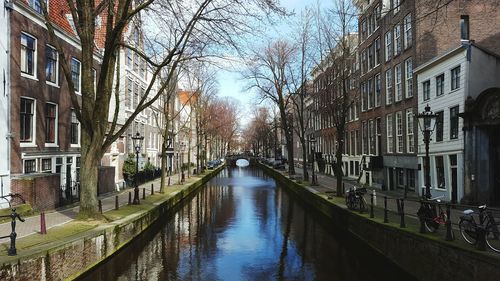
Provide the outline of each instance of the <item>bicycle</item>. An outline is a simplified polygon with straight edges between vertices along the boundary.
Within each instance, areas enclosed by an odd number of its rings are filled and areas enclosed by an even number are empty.
[[[479,224],[477,224],[473,216],[474,212],[473,210],[469,209],[463,211],[464,215],[460,217],[459,226],[460,232],[464,240],[468,243],[472,245],[476,244],[478,240],[478,228],[483,228],[485,232],[485,236],[486,244],[490,249],[500,254],[500,222],[496,221],[491,211],[487,211],[487,205],[482,205],[478,207],[479,211]]]
[[[350,210],[354,210],[365,211],[367,207],[366,208],[367,204],[366,201],[363,196],[367,191],[366,188],[361,188],[357,189],[354,187],[355,188],[350,188],[346,193],[346,205]]]
[[[442,210],[441,203],[440,197],[436,198],[430,199],[429,200],[422,202],[421,206],[417,212],[417,215],[420,220],[423,221],[426,230],[431,233],[435,233],[440,225],[445,225],[447,218],[446,212]]]

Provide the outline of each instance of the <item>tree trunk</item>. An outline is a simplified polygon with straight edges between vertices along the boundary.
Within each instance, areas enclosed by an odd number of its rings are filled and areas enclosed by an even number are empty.
[[[307,152],[306,148],[305,139],[303,138],[301,138],[301,144],[303,149],[302,150],[302,155],[303,159],[302,162],[303,168],[303,177],[304,181],[306,181],[310,178],[308,177],[307,164]]]
[[[343,143],[342,141],[338,141],[338,148],[335,154],[336,156],[336,164],[335,173],[337,186],[336,187],[337,196],[341,197],[342,195],[343,197],[343,189],[342,191],[343,180],[342,161]]]
[[[97,193],[98,179],[98,168],[100,165],[100,160],[102,157],[101,152],[101,144],[94,141],[90,142],[90,138],[86,134],[82,132],[82,141],[85,137],[88,140],[82,143],[90,143],[89,145],[82,146],[81,151],[80,184],[80,210],[78,215],[80,219],[95,218],[101,217],[97,207],[98,205]]]

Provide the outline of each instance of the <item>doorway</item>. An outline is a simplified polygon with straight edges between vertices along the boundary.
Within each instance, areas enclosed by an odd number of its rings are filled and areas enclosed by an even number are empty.
[[[451,186],[451,202],[456,205],[458,198],[458,187],[457,180],[458,182],[457,165],[457,155],[456,154],[452,155],[449,155],[450,166]]]
[[[496,206],[500,206],[500,173],[497,171],[500,171],[500,134],[498,128],[491,131],[490,145],[492,177],[491,176],[492,184],[492,205]]]

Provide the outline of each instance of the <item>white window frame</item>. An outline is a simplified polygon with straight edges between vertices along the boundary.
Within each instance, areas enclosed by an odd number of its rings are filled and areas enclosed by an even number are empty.
[[[453,91],[459,89],[461,85],[461,76],[460,78],[461,70],[461,65],[457,65],[457,66],[451,69],[450,72],[450,78],[451,76],[450,83],[450,87],[451,91]],[[458,76],[457,73],[457,68],[458,70]]]
[[[397,64],[394,68],[395,86],[395,102],[398,102],[402,100],[403,98],[402,79],[402,77],[401,64]]]
[[[387,153],[393,153],[394,151],[393,131],[393,120],[392,113],[386,115],[386,124],[387,142]]]
[[[405,94],[406,98],[414,97],[413,96],[413,79],[412,81],[413,75],[413,66],[412,59],[411,57],[406,60],[405,61]]]
[[[404,149],[403,127],[402,112],[402,111],[399,111],[395,113],[396,129],[396,152],[399,153],[403,153]]]
[[[70,140],[69,138],[70,147],[80,147],[81,145],[81,124],[79,120],[78,120],[76,116],[75,109],[72,108],[71,111],[70,130]],[[77,139],[77,143],[70,143],[72,142],[71,137],[72,139],[72,132],[73,116],[74,114],[78,125],[77,129],[78,135]]]
[[[392,43],[393,43],[392,35],[392,31],[389,31],[385,33],[385,38],[384,42],[385,48],[385,61],[389,61],[393,56],[393,47]]]
[[[47,147],[58,147],[58,117],[59,111],[58,104],[51,102],[46,102],[46,104],[48,104],[55,105],[55,109],[54,132],[54,142],[47,142],[46,139],[46,135],[44,139],[44,140],[46,148]],[[46,113],[45,111],[44,118],[46,118]],[[47,124],[44,125],[47,126]],[[46,133],[46,132],[47,131],[43,132]],[[46,111],[46,106],[45,109]]]
[[[33,101],[33,112],[32,119],[31,124],[32,122],[31,131],[32,129],[31,136],[31,141],[20,141],[20,147],[36,147],[36,135],[37,129],[36,125],[37,117],[37,109],[36,111],[37,105],[37,100],[33,98],[29,97],[21,96],[19,102],[21,102],[21,99],[28,99]],[[23,166],[24,168],[24,164],[23,162]]]
[[[29,172],[32,173],[37,173],[39,168],[39,162],[37,158],[33,157],[28,157],[30,158],[23,158],[22,161],[23,159],[22,166],[23,174],[26,174],[25,166],[25,162],[27,161],[31,161],[34,160],[35,162],[35,171],[33,172]]]
[[[427,80],[422,82],[422,100],[425,101],[429,100],[430,99],[431,91],[430,92],[431,87],[431,83],[430,79]],[[428,87],[425,86],[427,85]]]
[[[404,48],[406,49],[412,46],[412,24],[411,13],[410,13],[404,17],[404,29],[403,34],[404,40]]]
[[[75,93],[80,95],[81,93],[81,82],[82,74],[81,70],[82,66],[81,65],[81,61],[73,57],[71,58],[71,62],[70,69],[72,78],[73,76],[73,70],[72,72],[73,66],[73,61],[78,62],[79,66],[78,85],[78,89],[74,88]],[[73,86],[75,86],[74,84]]]
[[[393,12],[394,10],[393,14],[395,15],[400,11],[401,7],[401,0],[394,0],[393,3]]]
[[[59,54],[56,48],[52,46],[47,44],[46,47],[54,50],[56,54],[55,73],[55,82],[50,81],[46,79],[46,84],[56,87],[59,87]],[[45,54],[45,63],[47,66],[47,57]],[[47,76],[45,72],[45,79],[46,77]]]
[[[392,72],[393,72],[391,68],[390,68],[386,70],[385,75],[385,80],[386,92],[385,90],[386,98],[386,105],[389,105],[393,103],[394,102],[393,93],[393,79]]]
[[[400,54],[402,50],[401,30],[401,26],[398,22],[394,27],[394,47],[393,45],[394,56],[396,56]]]
[[[23,77],[30,78],[35,80],[39,80],[37,78],[37,59],[38,53],[37,42],[38,44],[37,38],[30,34],[25,32],[21,32],[20,45],[21,43],[20,50],[20,66],[21,76]],[[27,61],[26,56],[27,53],[23,46],[22,41],[22,36],[25,36],[30,38],[33,39],[34,43],[33,58],[33,74],[30,74],[24,70],[23,69],[23,65],[26,65]]]
[[[375,75],[374,81],[375,107],[380,107],[381,105],[381,77],[380,73],[379,73]]]
[[[414,153],[414,146],[415,148],[414,139],[414,115],[413,110],[414,109],[410,108],[406,110],[406,125],[407,145],[407,152],[410,153]]]

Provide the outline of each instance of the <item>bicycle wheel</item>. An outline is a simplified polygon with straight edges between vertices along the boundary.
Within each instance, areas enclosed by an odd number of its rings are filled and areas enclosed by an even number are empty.
[[[469,219],[465,219],[461,218],[459,224],[459,226],[460,232],[464,240],[468,243],[472,245],[476,244],[477,240],[476,235],[476,228],[475,223],[474,223]]]
[[[435,221],[434,220],[432,217],[426,217],[424,221],[424,224],[427,231],[431,233],[435,233],[439,227],[439,223]]]
[[[364,197],[362,196],[360,196],[359,201],[360,204],[359,209],[362,213],[363,212],[367,211],[367,203]]]
[[[348,209],[352,210],[354,208],[354,204],[352,196],[349,193],[346,197],[346,205]]]
[[[500,223],[489,223],[486,228],[486,242],[489,248],[498,253],[500,253]]]

